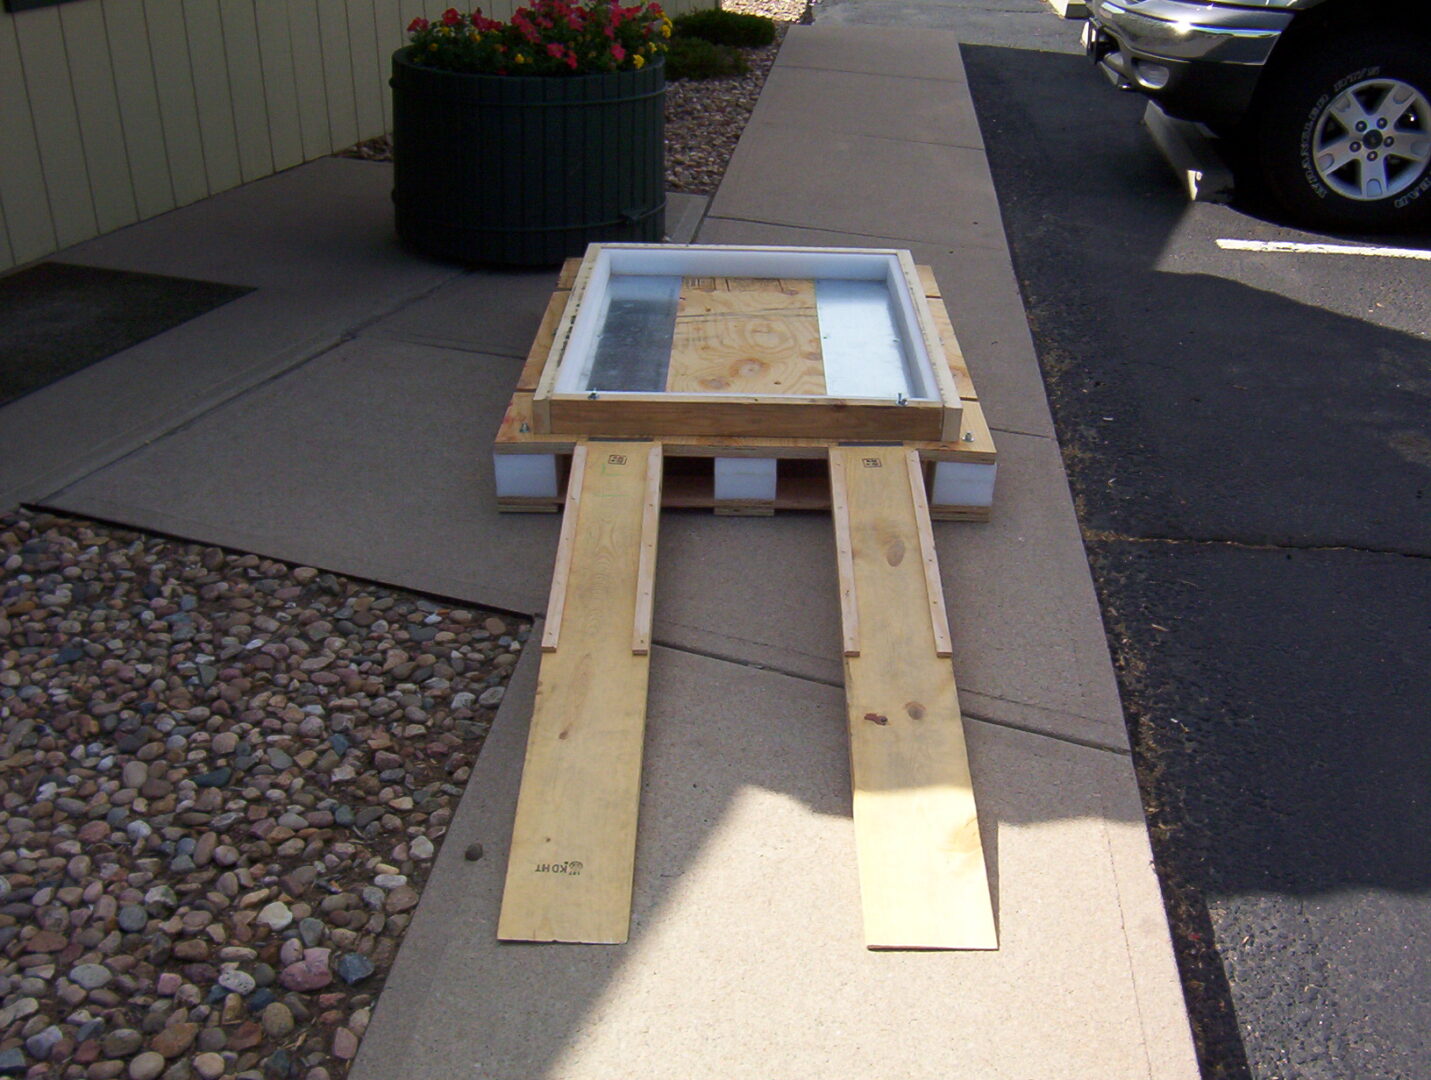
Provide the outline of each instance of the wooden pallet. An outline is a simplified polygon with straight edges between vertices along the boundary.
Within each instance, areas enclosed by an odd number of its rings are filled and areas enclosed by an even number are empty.
[[[829,479],[825,467],[830,438],[675,435],[662,437],[669,476],[678,461],[704,462],[692,467],[663,487],[665,507],[710,508],[719,513],[766,514],[786,510],[829,510]],[[498,507],[505,512],[557,512],[561,507],[569,460],[578,436],[539,432],[533,412],[535,393],[554,356],[581,260],[572,259],[564,266],[492,446]],[[931,514],[935,520],[985,521],[990,518],[997,457],[994,441],[935,277],[928,267],[917,267],[918,279],[962,406],[959,439],[950,442],[918,441],[911,443],[925,463]],[[737,458],[771,461],[772,480],[760,499],[723,497],[714,473],[738,469]],[[675,363],[676,372],[694,373],[698,360],[686,359]],[[806,465],[799,462],[818,462],[816,472]],[[767,369],[760,378],[773,378]]]

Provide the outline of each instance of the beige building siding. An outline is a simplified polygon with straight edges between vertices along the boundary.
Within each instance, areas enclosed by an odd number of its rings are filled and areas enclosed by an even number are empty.
[[[38,259],[58,249],[324,155],[387,131],[391,123],[388,59],[406,40],[405,27],[414,16],[436,17],[448,4],[418,0],[78,0],[72,3],[0,15],[0,271]],[[492,18],[509,19],[518,0],[493,0],[482,8]],[[696,0],[673,0],[670,12],[706,5]]]

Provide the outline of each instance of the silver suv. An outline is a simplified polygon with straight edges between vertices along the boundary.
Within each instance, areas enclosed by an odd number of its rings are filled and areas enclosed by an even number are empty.
[[[1084,48],[1117,86],[1155,98],[1170,115],[1203,123],[1234,142],[1241,180],[1253,180],[1300,220],[1312,225],[1372,229],[1405,229],[1431,220],[1431,0],[1089,0],[1090,17],[1084,31]]]

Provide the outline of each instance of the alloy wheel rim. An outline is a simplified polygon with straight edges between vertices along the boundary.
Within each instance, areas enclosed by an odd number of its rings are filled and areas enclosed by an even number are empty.
[[[1315,124],[1312,139],[1312,160],[1321,181],[1344,198],[1366,202],[1393,197],[1415,184],[1424,174],[1431,159],[1431,101],[1413,85],[1397,79],[1374,78],[1358,82],[1339,93],[1322,110]]]

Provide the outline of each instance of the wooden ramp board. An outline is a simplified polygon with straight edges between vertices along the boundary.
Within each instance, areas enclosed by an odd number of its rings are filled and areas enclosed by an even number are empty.
[[[623,943],[628,938],[648,677],[652,590],[661,491],[662,457],[659,442],[581,442],[576,446],[542,647],[543,651],[497,935],[501,940]]]
[[[948,630],[917,450],[900,445],[831,446],[829,454],[843,616],[847,710],[850,736],[854,818],[866,942],[869,948],[946,949],[995,949],[997,938],[947,634]]]

